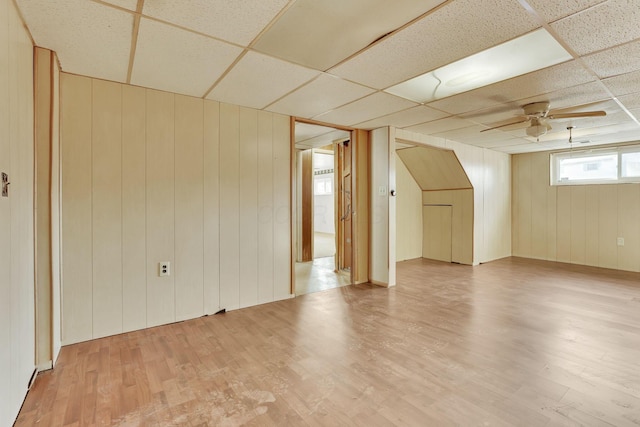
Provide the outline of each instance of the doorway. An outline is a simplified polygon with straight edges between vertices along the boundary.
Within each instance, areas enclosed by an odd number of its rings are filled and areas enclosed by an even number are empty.
[[[352,132],[326,126],[307,123],[295,122],[294,167],[294,182],[295,250],[294,293],[298,295],[321,291],[351,284],[351,235],[350,176],[345,171],[345,147],[348,152]]]

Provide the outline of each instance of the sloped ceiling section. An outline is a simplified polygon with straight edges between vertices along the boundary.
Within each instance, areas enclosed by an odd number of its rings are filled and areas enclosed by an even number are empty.
[[[453,151],[428,147],[413,147],[396,150],[396,152],[407,168],[419,186],[424,191],[469,189],[473,188],[470,181],[458,159]]]
[[[574,139],[587,140],[590,146],[640,141],[640,8],[637,0],[306,0],[200,0],[182,1],[156,0],[16,0],[37,45],[56,51],[65,72],[191,95],[338,125],[369,129],[392,126],[508,153],[568,148],[568,126],[573,126]],[[418,103],[388,93],[390,87],[542,28],[568,52],[568,61],[431,102]],[[538,138],[528,137],[522,125],[484,132],[479,131],[520,118],[523,105],[541,101],[550,102],[551,108],[571,112],[602,109],[608,116],[585,119],[560,119],[551,121],[552,129]]]

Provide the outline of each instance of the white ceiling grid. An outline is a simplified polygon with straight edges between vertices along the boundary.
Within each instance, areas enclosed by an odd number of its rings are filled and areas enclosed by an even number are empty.
[[[57,52],[63,71],[120,82],[126,82],[131,42],[131,35],[133,23],[133,16],[127,12],[85,0],[52,1],[48,0],[33,0],[20,2],[22,12],[37,45]]]
[[[318,71],[288,63],[278,59],[255,52],[250,51],[235,65],[225,77],[212,91],[207,98],[229,103],[260,109],[265,107],[305,83],[319,75]]]
[[[328,123],[333,123],[348,126],[352,126],[370,118],[371,116],[378,117],[397,112],[418,105],[411,101],[382,92],[378,92],[341,107],[314,117],[316,119]]]
[[[349,82],[328,74],[322,74],[316,79],[276,102],[268,107],[268,109],[275,112],[307,118],[315,116],[327,111],[356,100],[374,92],[374,90],[361,85]]]
[[[144,3],[143,14],[193,30],[223,40],[243,46],[247,46],[282,9],[287,4],[289,0],[232,0],[189,0],[188,4],[178,1],[158,1],[148,0]]]
[[[138,0],[101,0],[107,3],[127,9],[131,11],[135,11],[137,7]]]
[[[137,85],[194,96],[202,96],[211,85],[212,80],[219,78],[243,50],[239,47],[194,33],[189,32],[148,19],[143,18],[140,23],[137,48],[131,78],[131,83]],[[181,76],[178,80],[175,76]]]
[[[114,81],[132,84],[347,126],[369,129],[391,126],[510,153],[568,147],[566,126],[575,125],[574,135],[587,137],[591,145],[640,141],[640,4],[635,0],[389,0],[193,0],[186,2],[163,0],[16,0],[37,45],[57,51],[63,71]],[[544,27],[575,56],[575,60],[422,105],[385,93],[387,88],[483,50]],[[550,101],[551,108],[572,111],[604,109],[608,117],[550,121],[553,129],[538,142],[527,136],[524,129],[507,128],[480,133],[483,129],[520,117],[524,103]]]

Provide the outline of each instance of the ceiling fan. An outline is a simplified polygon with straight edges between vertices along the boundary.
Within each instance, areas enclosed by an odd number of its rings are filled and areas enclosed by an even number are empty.
[[[497,126],[482,130],[482,132],[498,129],[511,126],[528,124],[526,128],[527,135],[532,137],[537,138],[547,133],[552,127],[548,122],[549,120],[575,118],[606,116],[606,112],[601,110],[597,111],[569,112],[565,113],[557,111],[550,110],[550,106],[549,102],[536,102],[527,104],[522,107],[524,115],[511,122]]]

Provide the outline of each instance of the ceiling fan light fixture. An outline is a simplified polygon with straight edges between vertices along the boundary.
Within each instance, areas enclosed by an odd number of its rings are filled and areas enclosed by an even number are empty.
[[[537,125],[535,126],[531,126],[527,128],[526,129],[526,134],[531,137],[537,138],[546,134],[547,132],[547,126]]]
[[[546,134],[551,127],[544,120],[533,118],[530,126],[526,128],[526,134],[531,137],[538,138]]]

